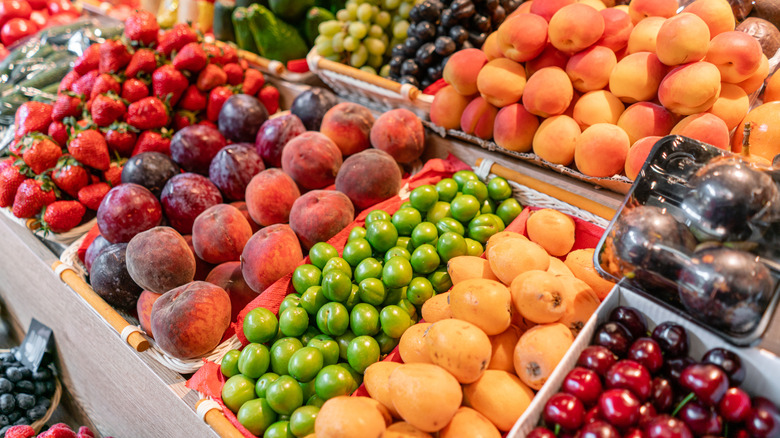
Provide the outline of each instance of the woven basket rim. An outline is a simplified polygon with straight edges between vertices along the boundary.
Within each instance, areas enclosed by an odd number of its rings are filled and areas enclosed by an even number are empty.
[[[31,424],[30,425],[34,430],[36,434],[40,432],[48,420],[52,417],[60,402],[62,394],[62,385],[56,373],[56,369],[53,369],[53,377],[55,384],[55,391],[49,400],[50,400],[50,405],[45,415]],[[0,353],[10,352],[10,349],[0,349]]]

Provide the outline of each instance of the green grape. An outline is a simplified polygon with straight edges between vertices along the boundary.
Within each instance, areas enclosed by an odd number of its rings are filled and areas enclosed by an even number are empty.
[[[404,40],[407,38],[407,33],[409,26],[408,21],[399,21],[393,28],[393,36],[395,39]]]
[[[371,74],[376,75],[377,74],[375,69],[373,67],[365,65],[359,69],[361,70]]]
[[[368,60],[368,64],[375,69],[377,69],[381,67],[384,61],[384,59],[383,55],[376,55],[370,54]]]
[[[339,21],[335,20],[331,20],[320,23],[318,27],[319,34],[322,36],[333,36],[338,33],[342,29],[342,25]]]
[[[409,3],[403,3],[399,6],[398,11],[398,13],[402,18],[407,19],[409,18],[409,14],[414,5]]]
[[[371,7],[373,17],[375,17],[379,14],[380,10],[378,6],[372,6],[372,9]]]
[[[385,65],[381,67],[379,74],[381,77],[385,77],[386,78],[390,76],[390,67],[389,65]]]
[[[322,35],[316,38],[320,41],[315,41],[315,47],[318,54],[325,57],[335,54],[334,49],[332,43],[332,38],[328,37],[323,37]]]
[[[345,9],[347,10],[349,14],[356,17],[359,6],[360,5],[356,2],[352,1],[348,1],[345,5]]]
[[[375,19],[375,23],[382,28],[386,28],[390,25],[392,18],[391,20],[391,15],[386,11],[381,11],[376,15]]]
[[[360,22],[351,22],[348,28],[349,35],[359,40],[361,40],[366,37],[368,31],[367,27],[364,23]]]
[[[334,52],[342,52],[345,50],[344,46],[344,42],[346,33],[342,32],[339,32],[332,37],[332,45]]]
[[[372,38],[381,38],[384,34],[384,32],[380,26],[376,24],[373,24],[369,29],[368,36]]]
[[[361,22],[366,23],[370,23],[372,18],[373,14],[372,8],[370,4],[364,3],[359,6],[357,12],[357,17]]]
[[[401,3],[401,1],[399,0],[382,0],[382,5],[383,9],[387,11],[391,11],[397,9]]]
[[[347,36],[343,41],[343,45],[345,50],[349,52],[353,52],[357,50],[360,43],[360,40],[356,38],[351,36]]]
[[[340,55],[338,54],[332,54],[328,56],[325,56],[326,59],[336,62],[342,62],[342,59]]]
[[[389,38],[386,33],[381,36],[381,40],[386,47],[389,45]]]
[[[360,44],[357,50],[354,51],[350,57],[350,64],[354,67],[359,68],[366,64],[368,56],[368,52],[364,44]]]
[[[374,38],[368,38],[364,40],[364,43],[369,53],[369,54],[382,56],[384,53],[386,48],[384,44],[380,39]]]
[[[336,14],[336,17],[339,22],[345,23],[350,21],[351,19],[350,13],[345,9],[341,9],[343,10],[339,10]]]

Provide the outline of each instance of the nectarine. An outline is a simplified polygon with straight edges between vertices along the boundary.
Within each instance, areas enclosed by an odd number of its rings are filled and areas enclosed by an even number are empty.
[[[623,171],[627,154],[630,146],[629,138],[625,131],[615,125],[600,123],[591,126],[582,132],[575,145],[575,163],[579,171],[589,176],[598,177],[609,177],[619,174]]]

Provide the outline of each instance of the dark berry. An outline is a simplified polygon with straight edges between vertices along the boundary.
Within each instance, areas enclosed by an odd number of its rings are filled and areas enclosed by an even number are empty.
[[[635,338],[639,338],[648,336],[647,325],[645,316],[635,308],[624,306],[618,306],[610,312],[609,321],[618,322],[625,326],[634,337]]]
[[[441,25],[447,27],[452,27],[458,25],[458,19],[454,15],[451,9],[447,9],[441,12]]]
[[[740,357],[735,353],[729,350],[722,348],[714,348],[705,353],[701,361],[703,363],[708,363],[716,365],[723,369],[727,374],[732,385],[737,386],[741,384],[745,377],[745,370],[742,366]]]
[[[14,409],[13,411],[7,414],[7,416],[10,422],[13,423],[19,419],[22,415],[20,412]]]
[[[389,65],[391,69],[399,69],[399,72],[402,64],[406,57],[402,56],[392,56],[390,60],[389,61]]]
[[[685,356],[687,357],[671,358],[667,358],[664,363],[662,370],[663,374],[675,385],[679,385],[681,376],[684,369],[690,365],[694,364],[695,362],[692,358]]]
[[[409,84],[418,88],[420,88],[420,84],[418,80],[414,76],[410,76],[406,75],[408,76],[402,76],[399,81],[402,84]]]
[[[492,10],[490,17],[493,28],[497,28],[499,25],[503,23],[507,16],[506,9],[500,6],[493,11]]]
[[[475,7],[471,0],[454,0],[450,5],[449,9],[452,11],[454,18],[460,20],[464,20],[469,18],[476,13]]]
[[[491,29],[491,19],[483,15],[475,14],[470,19],[470,28],[476,30],[480,32],[489,32]]]
[[[42,407],[48,410],[51,405],[51,401],[49,399],[45,398],[40,398],[36,406]]]
[[[415,61],[414,59],[407,59],[402,63],[401,68],[401,75],[406,76],[417,76],[420,71],[419,65]]]
[[[14,411],[16,407],[16,401],[14,395],[10,394],[4,394],[0,396],[0,412],[9,415]],[[16,420],[11,420],[14,421]]]
[[[457,44],[461,44],[468,39],[468,31],[462,26],[458,25],[453,27],[449,31],[449,35],[452,40]]]
[[[475,33],[477,32],[470,32],[469,34],[469,38],[468,42],[472,43],[475,47],[482,47],[487,38],[488,34],[487,32]]]
[[[13,383],[9,380],[5,378],[0,378],[0,394],[10,393],[13,389]]]
[[[451,38],[447,36],[439,36],[435,42],[435,50],[437,54],[443,56],[447,56],[453,53],[456,49],[456,45],[455,41]]]
[[[23,379],[23,375],[21,369],[16,367],[10,367],[6,369],[5,373],[7,378],[12,382],[17,382]]]
[[[419,23],[415,26],[416,36],[421,42],[430,42],[435,38],[436,34],[436,27],[429,22],[424,21]]]
[[[52,378],[52,375],[50,370],[45,368],[42,368],[32,373],[32,379],[38,381],[47,380]]]
[[[425,1],[414,7],[418,9],[418,14],[420,19],[425,21],[429,21],[435,23],[440,19],[440,13],[442,6],[441,4],[436,4],[439,2]]]
[[[21,367],[20,370],[22,377],[23,380],[30,380],[32,377],[32,371],[29,369],[25,367]]]
[[[20,418],[15,421],[13,425],[15,426],[18,425],[27,425],[31,424],[31,422],[27,417],[23,416],[20,417]]]
[[[624,357],[628,351],[634,339],[629,330],[621,324],[616,322],[607,322],[598,328],[594,336],[594,344],[604,346],[620,357]]]
[[[496,8],[500,6],[500,1],[498,0],[485,0],[484,5],[485,6],[487,10],[492,11],[496,9]]]
[[[426,71],[428,77],[431,81],[435,81],[441,79],[443,73],[443,69],[442,65],[438,65],[436,66],[428,67]]]
[[[34,383],[34,394],[37,395],[42,395],[47,394],[47,386],[46,382],[41,381],[37,381],[35,382]]]
[[[18,393],[19,392],[27,394],[33,394],[35,391],[35,386],[33,382],[29,380],[23,380],[18,382],[14,385]]]
[[[413,57],[419,47],[420,47],[421,43],[419,39],[415,37],[408,37],[404,43],[404,55],[407,57]]]
[[[416,53],[415,60],[419,66],[424,68],[429,66],[433,64],[435,59],[435,45],[429,42],[424,44],[420,47]],[[404,70],[402,65],[402,75]]]
[[[46,414],[47,410],[48,409],[41,406],[34,406],[34,407],[28,410],[26,414],[29,419],[33,421],[37,421],[38,419],[43,418]]]
[[[400,43],[393,46],[391,54],[392,57],[401,56],[403,56],[405,52],[404,44]]]
[[[10,424],[10,422],[7,416],[5,415],[0,415],[0,427],[4,427]]]
[[[16,395],[16,404],[19,409],[26,410],[31,408],[36,405],[36,400],[35,396],[27,394],[21,393]]]

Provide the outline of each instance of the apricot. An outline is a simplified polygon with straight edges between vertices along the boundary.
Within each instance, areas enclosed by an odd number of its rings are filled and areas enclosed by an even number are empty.
[[[424,334],[432,324],[427,322],[413,325],[406,330],[401,337],[398,344],[398,351],[404,363],[432,363],[425,339]]]
[[[549,22],[555,13],[566,5],[574,4],[576,0],[536,0],[531,4],[529,12],[532,14],[539,15]]]
[[[538,71],[528,79],[522,98],[523,105],[527,111],[538,116],[544,117],[548,117],[562,114],[569,106],[573,98],[573,86],[568,76],[562,69],[555,67],[547,67]]]
[[[721,76],[716,67],[712,63],[702,61],[682,65],[670,71],[663,79],[658,88],[658,98],[661,104],[669,110],[680,115],[689,115],[706,111],[712,107],[719,95],[721,87]],[[694,87],[689,85],[693,83],[698,84]]]
[[[550,209],[543,209],[532,212],[526,223],[526,227],[529,238],[531,241],[538,244],[552,256],[564,256],[570,251],[575,242],[575,224],[572,218],[556,210]]]
[[[598,123],[604,123],[617,124],[620,116],[626,108],[621,100],[608,91],[602,90],[588,92],[580,97],[573,109],[573,118],[579,125],[583,129]]]
[[[724,121],[729,132],[740,124],[740,123],[749,110],[750,102],[749,97],[745,91],[739,86],[734,84],[722,83],[720,93],[718,98],[708,112],[715,115]]]
[[[244,279],[255,292],[260,293],[280,278],[293,272],[298,265],[303,259],[302,251],[297,237],[292,229],[287,224],[276,224],[263,228],[251,237],[245,246],[241,258],[241,266]]]
[[[526,68],[526,76],[530,77],[538,71],[546,67],[557,67],[565,70],[569,57],[570,56],[560,51],[550,44],[547,44],[541,54],[535,58],[527,61],[525,64]]]
[[[542,247],[535,243],[526,240],[518,239],[505,239],[498,242],[488,250],[486,254],[493,272],[505,285],[509,285],[519,275],[527,271],[534,270],[546,270],[549,266],[549,256]]]
[[[489,103],[482,97],[478,97],[471,101],[464,111],[461,117],[461,130],[467,133],[486,140],[493,137],[494,124],[498,109]]]
[[[196,218],[193,227],[193,246],[198,257],[211,264],[218,264],[231,261],[238,261],[246,243],[253,234],[251,227],[242,213],[234,207],[226,204],[218,204],[207,209]]]
[[[195,259],[184,238],[174,228],[158,226],[136,234],[128,244],[125,254],[128,273],[134,282],[144,289],[156,293],[163,293],[192,281],[195,274]]]
[[[662,137],[658,136],[648,136],[636,141],[630,148],[626,158],[625,169],[626,176],[631,180],[635,180],[645,163],[653,147]]]
[[[290,214],[290,226],[297,235],[305,249],[309,249],[318,242],[326,242],[351,223],[354,219],[355,211],[352,203],[346,195],[340,192],[331,190],[313,190],[298,198],[293,205]]]
[[[481,96],[490,104],[500,108],[515,103],[521,99],[526,82],[525,70],[523,65],[506,58],[500,58],[488,62],[480,71],[477,80],[477,86]]]
[[[564,287],[562,295],[565,305],[565,309],[563,314],[558,322],[567,326],[575,337],[577,336],[592,315],[596,311],[600,304],[600,300],[591,287],[584,282],[572,276],[566,276],[559,278]]]
[[[568,165],[574,160],[574,155],[576,140],[581,135],[581,130],[578,123],[572,117],[565,115],[559,115],[544,120],[539,127],[533,139],[533,151],[541,158],[547,161],[555,164]]]
[[[507,150],[519,152],[529,152],[532,148],[533,139],[539,127],[539,121],[536,116],[527,111],[524,106],[518,103],[515,103],[504,107],[500,109],[496,115],[493,132],[493,136],[495,143]]]
[[[751,94],[761,88],[769,74],[769,64],[767,56],[762,54],[761,63],[758,69],[749,77],[743,81],[736,84],[748,94]]]
[[[709,46],[710,34],[706,23],[696,15],[689,13],[682,13],[666,20],[661,26],[658,32],[656,42],[656,54],[661,62],[669,66],[673,66],[701,60],[706,56]]]
[[[448,319],[453,317],[449,302],[449,292],[438,294],[426,301],[421,308],[421,314],[424,320],[427,322],[433,323],[444,319]]]
[[[255,291],[251,289],[244,279],[241,268],[240,262],[226,262],[215,267],[206,277],[205,281],[220,287],[228,293],[231,304],[231,321],[235,321],[238,315],[251,301],[255,299],[258,295]]]
[[[493,273],[487,260],[480,257],[472,256],[458,256],[450,259],[447,263],[447,271],[453,284],[456,285],[467,280],[476,279],[482,279],[497,280],[497,277]]]
[[[600,90],[609,84],[609,80],[611,73],[617,62],[615,54],[611,49],[601,46],[593,46],[573,55],[569,60],[566,66],[566,72],[570,79],[574,88],[579,91],[584,93],[589,91]]]
[[[629,36],[627,44],[627,50],[628,54],[643,52],[650,52],[655,53],[657,48],[657,37],[661,27],[665,23],[666,19],[661,17],[649,17],[635,24]]]
[[[384,151],[391,155],[397,162],[405,164],[413,162],[421,156],[425,145],[425,132],[421,120],[413,113],[406,109],[400,108],[383,113],[375,122],[370,132],[370,140],[373,147]]]
[[[563,285],[555,275],[545,271],[537,270],[531,270],[518,275],[512,282],[510,287],[512,301],[515,311],[520,313],[525,319],[538,324],[551,323],[559,320],[567,307],[562,298]]]
[[[780,100],[780,74],[773,74],[767,82],[763,97],[763,102],[767,103]]]
[[[668,18],[673,16],[676,14],[678,6],[677,0],[631,0],[629,4],[629,14],[634,24],[640,22],[649,17],[659,17]]]
[[[610,74],[609,83],[610,91],[624,102],[629,103],[654,99],[661,83],[666,73],[666,68],[654,53],[648,52],[640,52],[627,55],[617,63]]]
[[[450,305],[454,318],[469,322],[477,326],[489,336],[496,335],[505,331],[511,323],[511,315],[512,301],[509,289],[498,281],[480,278],[476,278],[460,282],[453,287],[450,292]]]
[[[254,176],[247,187],[246,194],[247,209],[253,221],[262,226],[267,226],[275,224],[288,222],[290,211],[294,202],[300,195],[300,191],[294,180],[286,173],[277,167],[262,171]]]
[[[136,304],[136,308],[141,328],[145,331],[148,336],[154,338],[153,332],[151,326],[151,311],[154,303],[162,294],[149,291],[143,291],[140,295]]]
[[[673,127],[676,123],[675,117],[664,107],[650,102],[639,102],[628,106],[618,119],[617,125],[627,133],[632,144],[645,137],[652,136],[657,136],[662,137],[668,135]]]
[[[343,162],[342,157],[343,150],[327,136],[321,133],[310,131],[295,137],[286,144],[282,153],[282,169],[304,190],[320,189],[332,185]],[[322,125],[327,123],[328,118],[327,113]],[[360,150],[350,150],[351,154]]]
[[[684,12],[694,14],[700,17],[707,25],[712,38],[722,33],[735,30],[735,19],[731,5],[728,0],[696,0],[685,7]]]
[[[780,154],[780,127],[777,123],[778,117],[780,113],[780,102],[774,101],[773,102],[765,103],[751,110],[742,122],[740,127],[736,131],[732,141],[732,152],[742,152],[743,131],[742,126],[746,123],[752,123],[752,128],[750,138],[750,154],[772,161],[776,155]]]
[[[598,177],[609,177],[621,173],[625,165],[625,161],[630,145],[628,134],[618,126],[604,123],[600,123],[591,126],[582,132],[575,145],[575,163],[579,171],[589,176]]]
[[[320,128],[320,133],[332,140],[344,156],[355,154],[370,147],[370,131],[374,122],[374,117],[370,110],[362,105],[350,102],[342,102],[329,109],[324,115]],[[290,146],[291,140],[284,148],[282,156],[282,163],[284,168],[284,153]]]
[[[488,35],[481,49],[485,54],[489,62],[490,61],[500,58],[503,58],[504,56],[500,43],[499,37],[497,32],[493,32]]]
[[[401,171],[396,162],[390,155],[383,151],[376,149],[368,149],[347,158],[344,162],[335,180],[335,188],[348,196],[357,210],[362,210],[396,195],[401,187]]]
[[[621,50],[627,47],[629,38],[634,27],[630,17],[627,12],[614,8],[610,7],[599,12],[604,20],[605,28],[602,36],[595,44],[598,46],[606,47],[616,52]]]
[[[589,5],[582,3],[573,3],[560,9],[550,18],[548,31],[550,43],[559,50],[565,53],[575,53],[589,47],[595,43],[602,37],[605,27],[604,19],[596,9]]]
[[[571,270],[575,277],[583,281],[590,286],[597,295],[599,299],[603,301],[616,284],[601,277],[594,267],[594,249],[589,248],[572,251],[568,254],[564,263]]]
[[[705,60],[716,66],[720,73],[721,81],[731,83],[738,83],[747,79],[760,67],[763,53],[761,46],[757,40],[746,33],[738,31],[730,31],[718,34],[712,38]]]
[[[457,52],[451,55],[444,68],[443,73],[443,79],[459,93],[464,96],[474,95],[478,92],[477,83],[477,78],[479,73],[482,68],[488,61],[486,55],[480,49],[466,49]]]
[[[463,390],[464,398],[464,404],[471,407],[486,417],[500,430],[505,432],[510,430],[529,406],[534,396],[533,392],[519,379],[515,375],[505,371],[497,370],[487,370],[480,379],[473,383],[464,386]]]
[[[514,364],[516,373],[522,382],[532,389],[538,390],[542,387],[570,347],[573,342],[573,336],[568,327],[559,323],[554,323],[535,326],[522,334],[514,350]]]
[[[447,85],[436,93],[431,105],[430,116],[431,122],[447,129],[456,129],[460,128],[461,117],[472,98],[461,95],[451,85]]]
[[[519,14],[507,19],[501,24],[496,32],[498,33],[498,45],[505,57],[516,62],[524,62],[536,58],[544,49],[547,43],[548,37],[548,22],[543,18],[534,14]]]

